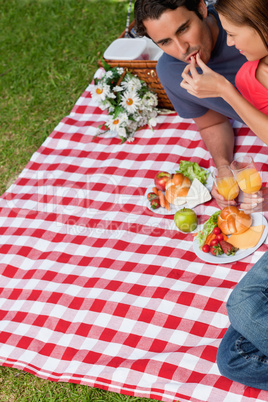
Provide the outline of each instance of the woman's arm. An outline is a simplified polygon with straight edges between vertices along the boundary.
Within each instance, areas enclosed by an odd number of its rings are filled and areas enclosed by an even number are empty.
[[[268,122],[268,116],[258,110],[244,98],[226,78],[215,72],[208,67],[203,62],[197,53],[196,61],[203,73],[199,74],[195,67],[195,62],[194,58],[191,59],[191,63],[186,66],[182,74],[183,80],[180,85],[189,93],[199,98],[216,97],[222,97],[226,102],[230,104],[245,123],[262,141],[268,145],[268,134],[267,130]]]
[[[258,191],[258,192],[254,194],[250,194],[242,193],[239,196],[240,208],[244,210],[246,213],[261,212],[268,211],[268,188],[266,187],[262,187],[262,189]]]

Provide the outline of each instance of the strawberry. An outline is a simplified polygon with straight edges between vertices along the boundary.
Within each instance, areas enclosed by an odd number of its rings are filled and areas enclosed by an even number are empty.
[[[151,201],[156,198],[158,198],[158,194],[157,196],[154,192],[151,192],[147,194],[147,198],[150,202]]]
[[[234,255],[239,249],[235,247],[231,244],[224,240],[220,240],[219,243],[224,253],[229,256],[232,255]]]
[[[220,245],[218,244],[210,246],[210,253],[214,255],[214,256],[218,256],[223,254],[223,251]]]
[[[161,206],[160,204],[160,200],[158,196],[157,198],[155,198],[150,201],[150,205],[152,209],[157,209]]]

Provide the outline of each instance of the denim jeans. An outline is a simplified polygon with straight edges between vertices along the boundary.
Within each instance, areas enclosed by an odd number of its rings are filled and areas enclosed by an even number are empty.
[[[219,369],[222,375],[234,381],[240,382],[245,385],[265,390],[268,390],[268,250],[262,257],[251,269],[238,284],[231,294],[227,302],[227,310],[231,324],[223,338],[218,350],[217,357],[217,361]]]

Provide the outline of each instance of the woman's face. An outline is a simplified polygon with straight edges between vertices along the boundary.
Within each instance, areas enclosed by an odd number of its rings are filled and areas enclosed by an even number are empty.
[[[242,26],[234,25],[230,20],[223,16],[224,15],[219,14],[220,19],[223,27],[227,34],[227,46],[234,46],[250,61],[259,60],[268,55],[268,50],[261,38],[256,30],[251,27],[247,25],[240,25]]]

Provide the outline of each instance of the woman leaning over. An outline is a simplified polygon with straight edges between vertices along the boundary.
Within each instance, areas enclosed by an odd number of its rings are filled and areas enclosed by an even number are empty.
[[[184,70],[182,74],[183,79],[181,86],[191,94],[199,98],[214,97],[221,97],[233,107],[247,125],[264,143],[268,146],[268,9],[267,0],[217,0],[215,4],[223,27],[227,33],[227,45],[236,47],[248,60],[237,73],[236,80],[236,86],[238,90],[224,77],[208,68],[203,62],[198,54]],[[264,188],[257,194],[245,197],[242,201],[241,208],[248,212],[257,212],[268,209],[268,188]],[[221,196],[217,193],[217,201],[220,207],[225,206]],[[197,67],[201,68],[201,73],[197,71]]]

